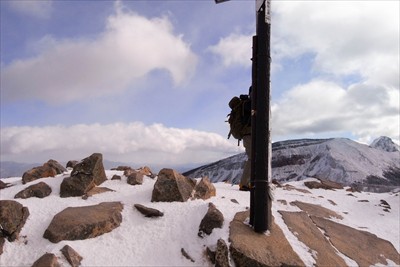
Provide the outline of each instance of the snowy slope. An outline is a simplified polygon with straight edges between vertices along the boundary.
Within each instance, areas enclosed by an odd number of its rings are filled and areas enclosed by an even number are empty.
[[[29,184],[29,185],[43,181],[53,189],[51,195],[43,199],[33,198],[15,200],[29,208],[30,214],[18,240],[12,243],[6,241],[3,253],[0,257],[0,266],[31,266],[34,261],[47,252],[54,253],[58,258],[62,266],[69,266],[59,250],[67,243],[83,257],[82,266],[211,266],[203,255],[206,246],[215,247],[218,239],[223,238],[228,244],[229,223],[237,212],[246,210],[249,205],[249,193],[239,191],[237,186],[224,183],[215,183],[217,195],[208,200],[190,200],[184,203],[176,202],[169,203],[151,202],[151,194],[155,181],[145,176],[144,185],[132,186],[127,184],[126,179],[120,171],[106,171],[108,179],[117,174],[123,176],[121,180],[108,180],[101,185],[116,191],[95,195],[85,200],[79,197],[59,198],[60,184],[67,173],[51,178],[40,179]],[[358,229],[365,230],[391,242],[400,252],[399,195],[390,193],[350,193],[343,190],[312,190],[310,195],[295,191],[288,191],[278,187],[275,191],[275,199],[272,204],[272,212],[276,223],[281,227],[294,250],[298,253],[307,266],[311,266],[315,262],[308,248],[293,235],[285,224],[278,210],[297,211],[295,206],[283,204],[281,200],[285,200],[289,203],[295,200],[321,205],[339,213],[345,218],[339,222]],[[120,226],[111,232],[92,239],[77,241],[62,241],[55,244],[42,237],[53,216],[67,207],[92,205],[108,201],[121,201],[124,206],[122,213],[123,220]],[[211,235],[204,238],[197,237],[199,224],[207,209],[210,201],[224,214],[225,221],[222,229],[214,229]],[[5,180],[14,186],[1,190],[0,200],[14,199],[14,195],[28,185],[22,185],[21,178],[12,178]],[[164,216],[156,219],[146,218],[132,207],[138,203],[164,211]],[[387,201],[391,207],[390,212],[385,212],[379,205],[381,199]],[[181,255],[181,247],[195,260],[194,264]],[[305,188],[302,182],[291,182],[290,184],[301,189]],[[346,259],[348,266],[355,266],[353,261]],[[238,203],[232,202],[234,198]]]
[[[304,179],[308,177],[314,177],[327,179],[348,185],[355,184],[363,188],[371,190],[390,190],[396,187],[400,187],[400,152],[388,152],[382,149],[378,149],[343,138],[334,138],[330,139],[310,139],[292,140],[273,143],[272,148],[272,178],[281,181],[292,181]],[[229,180],[236,184],[239,181],[242,170],[243,162],[246,158],[245,154],[240,154],[212,164],[207,165],[185,173],[187,175],[191,177],[196,177],[209,176],[213,182]],[[374,188],[370,185],[373,184]]]

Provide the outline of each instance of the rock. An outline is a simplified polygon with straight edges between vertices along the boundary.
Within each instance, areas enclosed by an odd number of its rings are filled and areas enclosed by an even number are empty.
[[[222,228],[223,222],[224,222],[224,218],[223,214],[219,211],[213,203],[209,203],[209,207],[207,212],[200,223],[198,235],[200,237],[204,237],[205,234],[209,235],[211,234],[213,229],[216,228]]]
[[[71,160],[67,162],[66,167],[67,168],[73,168],[80,162],[76,160]]]
[[[211,261],[211,263],[215,265],[215,262],[216,252],[212,250],[208,247],[206,249],[206,254],[207,258]]]
[[[67,208],[55,215],[45,232],[43,237],[54,243],[57,243],[63,240],[82,240],[95,237],[111,231],[119,226],[122,220],[121,212],[124,206],[119,202],[104,202],[97,205],[80,207],[71,207]]]
[[[94,179],[95,184],[98,185],[102,184],[103,182],[107,180],[104,167],[103,164],[103,157],[101,153],[95,153],[90,156],[84,159],[76,165],[71,173],[72,177],[79,174],[92,176]]]
[[[4,247],[5,239],[2,235],[2,233],[0,233],[0,255],[2,255],[4,250]]]
[[[45,163],[43,166],[35,167],[30,170],[25,172],[22,177],[22,183],[25,184],[32,181],[42,178],[53,177],[57,175],[57,170],[50,166],[49,164]]]
[[[319,182],[315,181],[308,181],[304,182],[304,185],[311,189],[325,189],[329,190],[340,189],[344,189],[343,185],[340,184],[335,182],[324,179],[322,179],[318,178]]]
[[[184,249],[185,248],[181,248],[181,252],[184,257],[192,262],[196,262],[195,261]]]
[[[61,174],[67,171],[67,169],[63,167],[60,163],[55,160],[50,159],[46,164],[48,165],[54,169],[55,169],[57,174]]]
[[[135,171],[134,171],[130,173],[128,177],[127,175],[127,183],[131,185],[139,185],[143,184],[143,179],[144,177],[142,173]]]
[[[327,219],[314,216],[311,216],[312,221],[320,228],[324,231],[324,233],[335,248],[340,252],[356,261],[359,266],[365,266],[388,265],[387,259],[393,261],[396,265],[400,265],[400,255],[390,242],[382,239],[371,233],[352,228],[348,226],[331,221]]]
[[[37,260],[36,260],[32,266],[33,267],[59,267],[60,265],[58,262],[57,258],[54,254],[50,253],[46,253]]]
[[[274,222],[272,222],[269,235],[257,233],[244,222],[249,216],[249,211],[237,213],[230,224],[229,239],[231,241],[230,248],[231,256],[237,267],[256,266],[261,266],[265,267],[270,266],[306,266],[299,257],[293,250],[284,233]]]
[[[52,190],[47,184],[43,182],[39,182],[39,183],[32,185],[28,187],[16,194],[14,198],[20,198],[24,199],[32,197],[43,198],[51,194]]]
[[[168,169],[164,168],[159,172],[158,177],[153,189],[151,202],[171,202],[176,201],[185,202],[190,198],[195,185],[194,181],[180,174],[172,169]]]
[[[27,207],[23,207],[23,205],[18,202],[11,200],[0,200],[0,225],[2,226],[1,233],[2,236],[7,238],[11,242],[17,239],[21,230],[25,223],[29,215],[29,211]]]
[[[146,176],[152,177],[153,176],[154,176],[151,170],[148,166],[146,166],[139,168],[138,171],[139,172]]]
[[[140,204],[134,204],[134,207],[141,213],[147,217],[162,217],[164,214],[160,211],[156,209],[150,208]]]
[[[128,170],[133,168],[130,167],[128,166],[119,166],[115,168],[111,168],[111,170],[122,171]]]
[[[113,175],[111,179],[112,180],[121,180],[121,176],[117,175]]]
[[[302,202],[298,201],[294,201],[289,204],[294,205],[298,207],[309,215],[312,215],[325,218],[330,218],[332,217],[338,219],[343,219],[343,217],[335,212],[329,209],[323,207],[319,205]]]
[[[315,266],[346,266],[345,261],[339,256],[320,230],[313,222],[309,217],[304,211],[299,212],[295,212],[279,211],[282,215],[283,220],[288,227],[291,232],[303,243],[313,251],[317,253],[311,253],[316,262]]]
[[[13,186],[9,183],[4,183],[1,179],[0,181],[0,190],[3,189]]]
[[[63,182],[61,183],[60,190],[60,197],[65,197],[82,196],[84,195],[95,186],[100,184],[107,180],[107,179],[102,161],[102,154],[98,153],[95,153],[90,156],[84,159],[80,163],[76,164],[71,173],[71,177],[64,178]]]
[[[66,245],[60,250],[72,267],[76,267],[80,265],[81,260],[83,259],[73,248],[68,245]]]
[[[96,194],[98,194],[106,192],[115,192],[115,191],[106,187],[95,187],[93,188],[86,193],[86,194],[81,198],[86,199]]]
[[[226,243],[223,239],[219,239],[217,242],[217,249],[215,255],[215,267],[228,267],[230,266],[229,261],[229,252],[228,247]]]
[[[214,196],[216,196],[216,191],[215,187],[210,181],[208,177],[203,177],[199,183],[195,186],[194,191],[195,191],[194,198],[198,199],[202,199],[205,200],[210,198]]]

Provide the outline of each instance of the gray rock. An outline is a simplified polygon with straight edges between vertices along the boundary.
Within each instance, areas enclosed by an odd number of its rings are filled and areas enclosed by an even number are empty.
[[[70,207],[65,209],[56,215],[54,217],[45,232],[43,237],[54,243],[57,243],[63,240],[82,240],[95,237],[111,231],[119,226],[122,221],[122,217],[121,212],[124,206],[119,202],[104,202],[97,205],[80,207]]]
[[[42,198],[46,197],[51,194],[52,190],[47,184],[43,182],[39,182],[39,183],[32,185],[17,193],[14,198],[20,198],[24,199],[32,197]]]

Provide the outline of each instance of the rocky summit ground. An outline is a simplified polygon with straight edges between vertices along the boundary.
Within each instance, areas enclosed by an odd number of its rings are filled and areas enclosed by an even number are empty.
[[[249,192],[238,191],[238,186],[224,183],[215,183],[216,194],[206,199],[190,198],[182,202],[153,202],[152,195],[158,178],[144,175],[142,183],[131,185],[123,170],[105,171],[106,180],[83,196],[60,197],[62,181],[71,175],[71,169],[53,177],[38,179],[24,184],[20,176],[3,180],[7,185],[0,192],[0,201],[15,201],[21,212],[25,206],[30,213],[20,213],[25,222],[16,238],[5,239],[0,260],[0,266],[30,266],[41,257],[48,262],[57,262],[62,266],[71,266],[68,258],[79,259],[81,266],[213,266],[212,259],[220,266],[274,266],[279,265],[316,266],[359,266],[382,265],[395,266],[400,264],[399,212],[400,198],[399,193],[371,193],[351,191],[349,187],[329,189],[325,186],[317,187],[321,180],[311,179],[279,185],[273,191],[272,211],[273,222],[271,230],[264,234],[255,233],[248,223]],[[74,240],[50,240],[44,237],[54,218],[64,210],[77,209],[81,215],[89,208],[107,207],[107,212],[111,211],[112,225],[106,231]],[[45,194],[33,194],[27,198],[13,198],[20,192],[42,182],[46,183],[51,190]],[[200,227],[209,212],[211,220],[207,223],[215,226],[201,235]],[[312,189],[307,187],[305,182],[311,182]],[[215,222],[216,216],[224,221]],[[146,212],[158,215],[153,217]]]

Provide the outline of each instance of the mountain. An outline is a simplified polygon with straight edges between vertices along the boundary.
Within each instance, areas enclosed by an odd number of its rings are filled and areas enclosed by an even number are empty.
[[[347,185],[357,186],[358,189],[369,191],[388,191],[400,187],[400,155],[399,151],[389,152],[385,149],[391,146],[386,137],[379,140],[386,140],[385,142],[381,141],[375,144],[385,143],[383,145],[369,146],[344,138],[332,138],[330,139],[304,139],[276,142],[272,144],[272,178],[281,181],[298,181],[309,177],[322,178],[338,182]],[[224,181],[229,181],[233,183],[238,183],[241,175],[244,162],[247,156],[243,153],[191,170],[183,174],[190,177],[197,177],[208,176],[213,182]]]
[[[385,136],[381,136],[372,142],[370,146],[373,148],[380,149],[389,152],[399,152],[400,150],[400,146],[394,143],[390,138]]]

